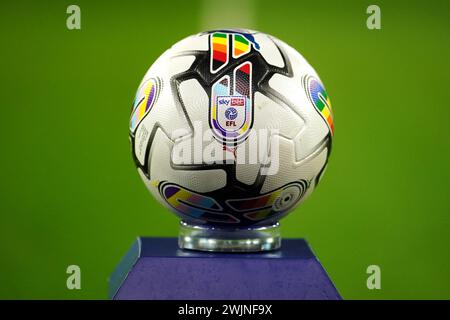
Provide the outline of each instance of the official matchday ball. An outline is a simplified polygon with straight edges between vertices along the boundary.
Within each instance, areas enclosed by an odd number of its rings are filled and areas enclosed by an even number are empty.
[[[333,119],[330,100],[317,74],[300,53],[279,39],[263,33],[246,30],[215,30],[187,37],[174,45],[160,56],[146,73],[138,89],[132,109],[129,129],[133,156],[140,175],[149,190],[158,201],[177,214],[183,221],[192,225],[233,228],[268,226],[275,223],[301,203],[314,191],[325,169],[330,152],[333,133]]]

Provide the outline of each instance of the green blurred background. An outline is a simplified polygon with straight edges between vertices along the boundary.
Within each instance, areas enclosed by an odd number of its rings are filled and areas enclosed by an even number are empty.
[[[135,91],[146,70],[160,54],[178,40],[209,27],[248,27],[275,35],[300,51],[318,71],[332,99],[336,126],[334,145],[328,169],[319,187],[303,206],[282,221],[284,237],[306,237],[345,299],[450,299],[450,251],[449,160],[449,110],[448,99],[450,43],[450,3],[446,1],[235,1],[16,1],[8,0],[0,3],[1,74],[0,243],[0,298],[107,299],[107,278],[137,235],[177,236],[178,219],[153,200],[138,176],[131,157],[128,136],[128,118]],[[81,266],[82,290],[66,289],[66,269],[71,263]],[[81,7],[81,30],[66,29],[66,7],[75,3]],[[368,290],[366,269],[371,263],[381,266],[382,290]],[[366,9],[372,3],[381,7],[382,30],[368,30]]]

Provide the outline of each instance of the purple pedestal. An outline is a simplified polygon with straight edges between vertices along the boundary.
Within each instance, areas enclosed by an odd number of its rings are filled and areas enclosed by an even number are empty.
[[[200,300],[254,300],[303,299],[331,299],[336,300],[341,298],[334,285],[304,239],[289,239],[283,240],[281,250],[267,253],[209,253],[183,250],[179,250],[176,238],[154,238],[140,237],[133,245],[112,274],[109,281],[109,295],[111,299],[141,299]]]

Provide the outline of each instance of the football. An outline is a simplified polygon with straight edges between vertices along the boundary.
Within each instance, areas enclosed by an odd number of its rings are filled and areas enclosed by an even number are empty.
[[[175,44],[158,58],[148,70],[139,86],[132,108],[129,130],[133,157],[141,178],[156,199],[179,216],[184,223],[196,226],[212,226],[218,228],[238,228],[271,226],[305,200],[317,186],[326,167],[331,148],[334,127],[330,100],[318,75],[300,53],[279,39],[264,33],[248,30],[213,30],[190,36]]]

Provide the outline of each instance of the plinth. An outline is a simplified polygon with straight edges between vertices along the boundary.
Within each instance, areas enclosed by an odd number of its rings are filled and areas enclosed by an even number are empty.
[[[322,266],[307,243],[304,239],[284,239],[279,250],[261,253],[223,253],[201,252],[179,249],[176,238],[158,238],[140,237],[135,242],[114,271],[109,280],[109,295],[111,299],[202,300],[281,300],[317,299],[336,300],[341,299],[340,295]]]

